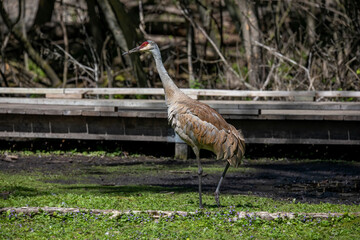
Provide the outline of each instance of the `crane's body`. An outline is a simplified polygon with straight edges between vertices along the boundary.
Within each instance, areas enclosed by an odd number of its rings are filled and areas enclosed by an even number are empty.
[[[162,62],[160,51],[155,42],[149,40],[137,47],[124,54],[136,52],[150,51],[155,59],[156,66],[164,88],[166,102],[168,109],[168,119],[169,123],[178,135],[182,139],[192,148],[195,153],[198,165],[199,187],[199,204],[202,209],[202,198],[201,194],[202,170],[199,154],[201,149],[205,149],[211,151],[216,154],[218,160],[222,159],[227,161],[227,164],[215,192],[215,200],[219,206],[219,192],[222,181],[224,178],[227,170],[230,165],[238,168],[245,151],[245,141],[241,131],[236,130],[235,127],[227,123],[219,113],[207,105],[191,98],[186,95],[177,87],[168,74]]]
[[[244,151],[244,139],[240,131],[236,130],[235,127],[227,123],[214,109],[203,103],[194,100],[185,95],[177,99],[177,101],[168,105],[168,119],[170,124],[178,135],[190,146],[197,152],[201,149],[205,149],[211,151],[216,154],[218,160],[222,159],[227,160],[229,164],[235,167],[239,167]]]

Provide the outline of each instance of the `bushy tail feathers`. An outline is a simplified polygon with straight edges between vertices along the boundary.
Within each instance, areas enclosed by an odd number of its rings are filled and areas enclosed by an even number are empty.
[[[245,140],[241,131],[242,130],[236,130],[232,125],[231,128],[227,134],[219,134],[218,140],[221,141],[214,145],[221,149],[216,150],[217,154],[217,158],[218,160],[222,159],[227,160],[230,164],[231,166],[238,167],[241,163],[241,159],[243,158],[245,151]],[[224,133],[224,130],[220,131]]]
[[[241,130],[236,130],[235,128],[236,133],[239,133],[235,135],[237,142],[237,147],[235,151],[234,152],[233,156],[232,156],[226,160],[232,165],[232,166],[237,167],[243,162],[241,161],[245,153],[245,140]]]

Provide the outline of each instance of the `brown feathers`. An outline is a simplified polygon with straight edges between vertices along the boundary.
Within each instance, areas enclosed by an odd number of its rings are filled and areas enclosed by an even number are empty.
[[[184,95],[177,96],[177,101],[169,101],[168,107],[168,116],[169,122],[179,136],[188,144],[193,148],[204,149],[212,151],[217,155],[217,159],[227,160],[233,167],[238,167],[240,164],[245,151],[245,141],[241,131],[236,130],[235,127],[227,123],[214,109],[203,103],[194,100]]]

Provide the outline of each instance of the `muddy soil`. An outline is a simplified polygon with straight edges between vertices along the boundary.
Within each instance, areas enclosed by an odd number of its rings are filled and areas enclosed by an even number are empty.
[[[316,203],[323,202],[349,204],[360,204],[360,162],[315,160],[298,161],[282,160],[249,160],[244,163],[239,171],[233,171],[228,173],[220,191],[229,194],[248,194],[292,201],[295,199],[300,202]],[[190,191],[197,192],[198,182],[196,172],[184,171],[175,171],[181,167],[196,166],[195,160],[179,161],[168,158],[159,158],[143,156],[137,157],[94,157],[75,155],[69,156],[54,155],[50,156],[19,156],[14,159],[4,156],[0,156],[0,171],[9,173],[30,172],[41,172],[45,174],[67,174],[75,169],[87,176],[80,181],[75,179],[59,180],[54,181],[65,184],[79,183],[84,184],[96,184],[109,186],[138,185],[146,185],[168,187],[170,191]],[[143,166],[164,165],[167,170],[160,173],[154,172],[137,173],[121,171],[121,173],[108,171],[104,172],[94,170],[93,166],[123,166],[123,168],[136,165]],[[213,160],[203,159],[203,165],[205,169],[203,180],[203,190],[210,193],[214,191],[222,172],[214,173],[206,173],[206,166],[225,166],[225,163]]]

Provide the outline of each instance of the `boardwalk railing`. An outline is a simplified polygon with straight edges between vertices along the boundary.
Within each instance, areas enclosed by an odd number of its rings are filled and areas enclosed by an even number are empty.
[[[165,95],[162,88],[84,88],[51,89],[43,88],[0,88],[0,138],[47,138],[140,141],[148,141],[171,142],[177,144],[181,144],[171,128],[167,122],[167,111],[164,99],[110,99],[109,95]],[[248,144],[325,144],[360,145],[360,92],[352,91],[255,91],[222,90],[182,89],[185,93],[206,103],[215,109],[230,123],[238,129],[242,129]],[[268,98],[276,101],[247,101],[255,98]],[[210,97],[214,96],[216,100],[206,97]],[[324,100],[329,97],[331,101]]]
[[[231,90],[200,89],[193,89],[183,88],[182,91],[186,94],[196,99],[202,96],[209,97],[222,97],[245,98],[257,98],[261,97],[282,98],[289,98],[289,100],[308,100],[319,101],[325,98],[360,98],[360,91],[253,91]],[[80,98],[85,95],[164,95],[164,90],[161,88],[0,88],[0,94],[15,95],[23,94],[28,95],[32,94],[45,95],[50,98]]]

